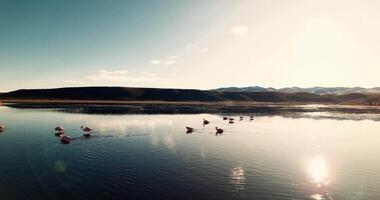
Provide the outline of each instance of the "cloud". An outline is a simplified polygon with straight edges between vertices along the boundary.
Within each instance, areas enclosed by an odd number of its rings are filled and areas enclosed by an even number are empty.
[[[150,64],[157,65],[162,63],[162,61],[160,60],[152,60],[151,59]]]
[[[158,59],[152,60],[151,59],[150,64],[159,65],[163,65],[167,66],[168,65],[172,65],[178,63],[182,63],[180,62],[179,61],[179,57],[174,55],[170,56],[167,56],[169,57],[160,60]]]
[[[109,75],[124,75],[128,74],[128,70],[112,70],[114,71],[110,70],[112,71],[104,70],[100,70],[99,73]]]
[[[99,71],[98,71],[94,74],[87,76],[86,79],[92,81],[122,81],[127,77],[128,71],[126,70],[115,70],[111,71],[105,70],[101,70]]]
[[[200,50],[202,51],[200,52],[205,53],[209,51],[209,49],[208,48],[204,48]]]
[[[172,65],[178,62],[176,61],[178,60],[167,60],[162,64],[167,65]]]
[[[238,37],[241,37],[247,34],[248,30],[248,27],[246,26],[237,26],[233,27],[230,31],[230,33]]]
[[[81,78],[83,79],[75,80],[71,79],[64,82],[74,85],[93,85],[97,84],[106,85],[123,85],[132,84],[136,85],[153,84],[168,81],[168,79],[158,77],[155,73],[142,73],[134,75],[130,74],[128,70],[100,70]]]

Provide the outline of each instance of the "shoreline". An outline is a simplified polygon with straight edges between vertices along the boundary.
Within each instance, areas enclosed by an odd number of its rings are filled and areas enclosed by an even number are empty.
[[[110,101],[88,100],[41,100],[35,99],[31,100],[27,99],[7,100],[1,100],[3,106],[21,109],[55,109],[66,112],[84,113],[115,114],[141,113],[154,114],[162,113],[171,114],[182,113],[186,114],[207,113],[272,113],[299,112],[331,112],[354,113],[380,113],[380,106],[356,105],[329,104],[297,102],[288,102],[278,103],[274,102],[232,101],[207,102],[191,101]]]
[[[102,105],[192,105],[197,106],[195,105],[226,106],[285,106],[310,105],[339,105],[337,104],[325,104],[318,102],[268,102],[246,101],[171,101],[149,100],[128,100],[124,101],[114,100],[76,100],[42,99],[0,99],[3,104],[33,104],[37,105],[48,104],[53,105],[82,104],[95,105],[93,104]]]

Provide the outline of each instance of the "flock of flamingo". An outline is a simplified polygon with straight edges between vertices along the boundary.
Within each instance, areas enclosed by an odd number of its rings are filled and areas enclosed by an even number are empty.
[[[64,130],[64,128],[62,127],[56,127],[55,130],[56,131],[55,135],[60,138],[60,142],[63,144],[69,144],[71,141],[72,140],[70,136],[65,135]],[[84,133],[83,132],[83,137],[87,138],[91,136],[91,133],[92,129],[88,127],[84,127],[82,126],[79,128],[81,128]]]
[[[228,123],[233,124],[235,119],[231,117],[223,117],[223,120],[228,120]],[[186,126],[187,132],[185,133],[192,133],[197,129],[187,126]],[[215,130],[216,128],[216,134],[222,134],[224,131],[224,129],[220,128],[219,129],[216,125]],[[203,119],[203,126],[210,124],[210,121],[209,121],[205,119]],[[254,117],[252,114],[250,117],[250,121],[251,121],[255,118]],[[239,117],[240,121],[244,119],[244,118],[245,117],[241,116]]]
[[[70,136],[66,135],[65,136],[64,128],[62,127],[56,127],[55,130],[56,131],[55,135],[60,138],[60,142],[64,144],[66,144],[70,143],[72,139]],[[84,127],[82,126],[80,127],[83,132],[83,137],[87,138],[91,136],[92,129],[89,127]],[[234,118],[230,117],[223,117],[223,120],[228,120],[228,123],[233,124],[234,122]],[[216,134],[223,134],[224,130],[223,129],[216,126],[215,128],[216,130]],[[187,131],[186,133],[192,133],[197,129],[188,126],[186,127]],[[210,121],[203,119],[203,126],[210,124]],[[4,131],[5,130],[5,126],[1,124],[0,125],[0,132]],[[254,118],[251,114],[250,118],[251,122]],[[243,117],[241,116],[239,117],[240,121],[243,120]]]

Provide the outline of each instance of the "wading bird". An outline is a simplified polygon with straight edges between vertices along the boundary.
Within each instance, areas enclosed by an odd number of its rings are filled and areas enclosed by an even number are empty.
[[[69,144],[71,140],[71,138],[70,137],[63,134],[61,136],[60,134],[60,139],[61,143],[65,144]]]
[[[90,131],[91,133],[92,129],[88,127],[85,127],[81,126],[81,128],[84,132],[83,136],[86,137],[90,137],[91,136]]]
[[[85,132],[90,132],[93,130],[91,128],[87,127],[85,127],[81,126],[81,129]]]
[[[195,129],[191,127],[186,127],[187,131],[187,133],[191,133],[194,132]]]
[[[216,127],[215,127],[217,135],[218,134],[221,134],[225,131],[223,129]]]

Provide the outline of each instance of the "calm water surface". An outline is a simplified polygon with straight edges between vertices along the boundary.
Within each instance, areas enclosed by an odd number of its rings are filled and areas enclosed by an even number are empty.
[[[221,115],[200,114],[192,115],[143,115],[95,115],[61,112],[49,110],[14,109],[2,106],[0,110],[0,122],[8,128],[0,134],[0,199],[313,199],[317,200],[328,199],[366,199],[371,200],[380,199],[380,122],[370,119],[364,120],[331,118],[320,118],[318,113],[304,116],[258,116],[252,121],[247,117],[241,121],[234,115],[236,123],[230,124],[223,120]],[[64,126],[67,135],[77,138],[67,145],[60,144],[54,133],[55,126]],[[91,139],[82,139],[81,125],[91,126],[95,131]],[[185,126],[191,126],[198,129],[195,133],[185,134]],[[215,126],[222,127],[226,132],[222,135],[215,136]],[[204,127],[201,123],[203,118],[210,120],[210,124]]]

